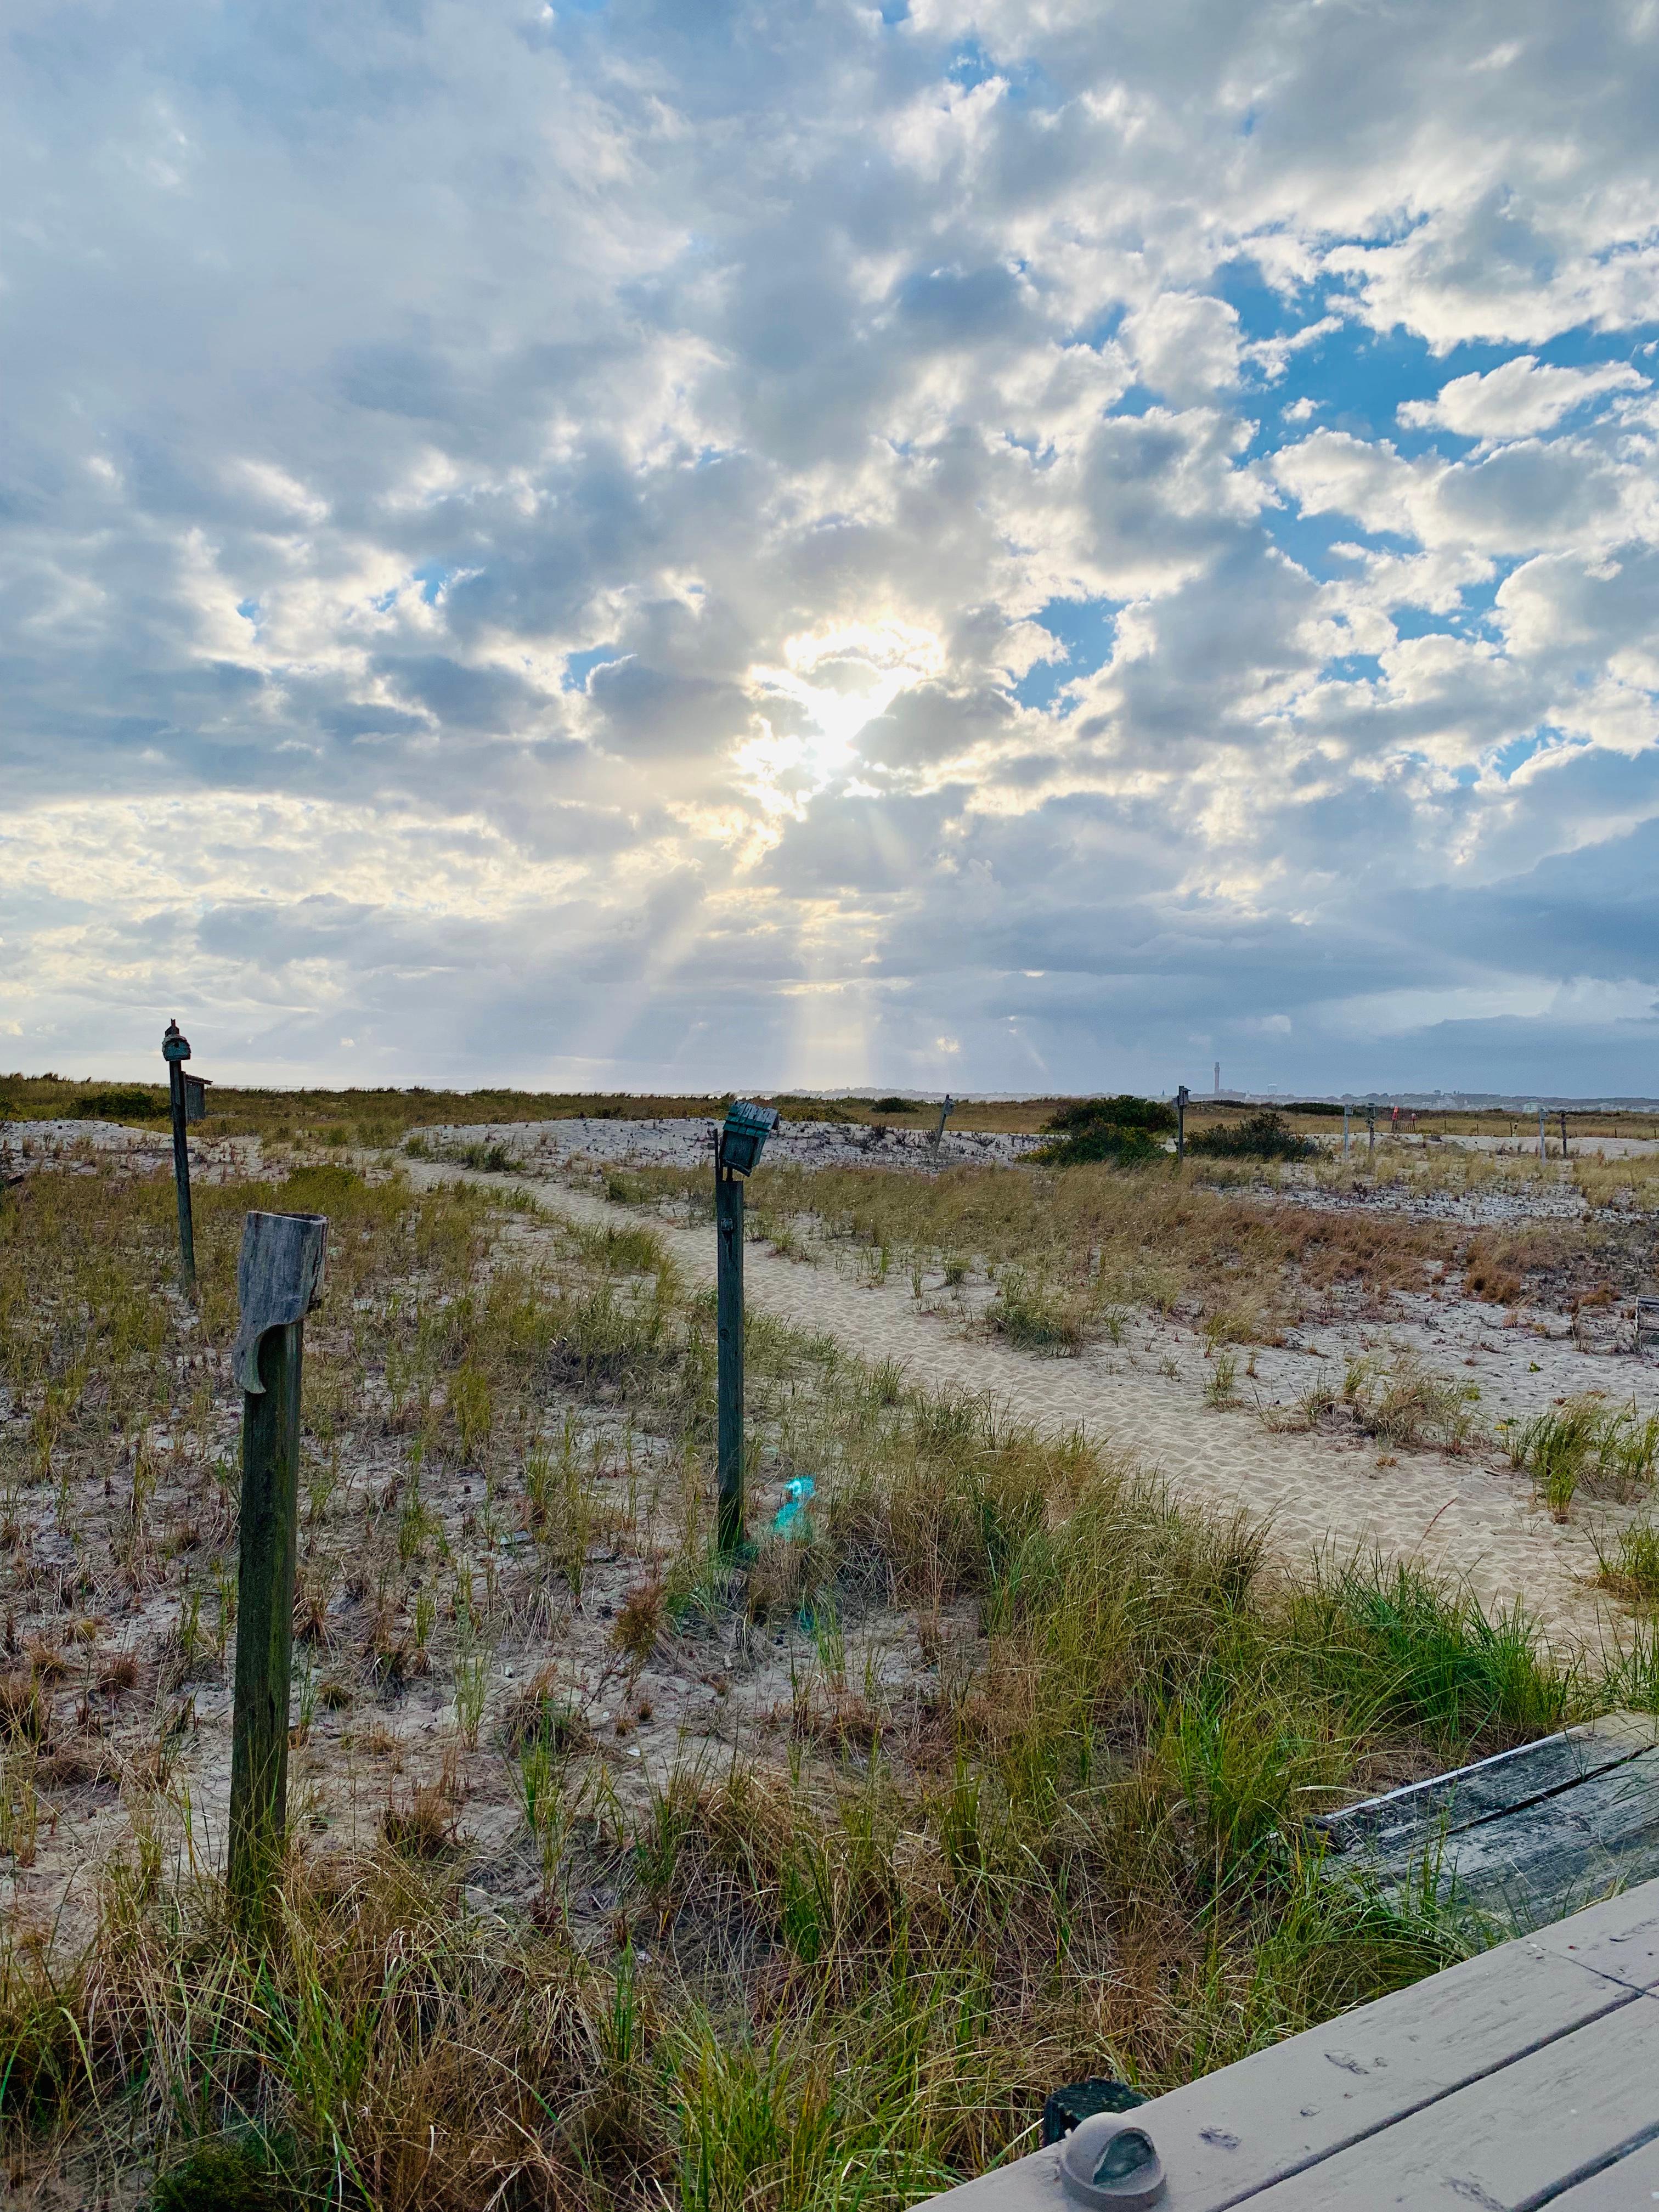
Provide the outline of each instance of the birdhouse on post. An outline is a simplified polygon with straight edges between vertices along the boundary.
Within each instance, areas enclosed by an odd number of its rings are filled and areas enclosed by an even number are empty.
[[[722,1553],[736,1553],[743,1545],[744,1520],[744,1178],[754,1172],[779,1117],[775,1109],[738,1100],[729,1106],[723,1126],[715,1133],[715,1208],[717,1242],[717,1376],[718,1544]]]

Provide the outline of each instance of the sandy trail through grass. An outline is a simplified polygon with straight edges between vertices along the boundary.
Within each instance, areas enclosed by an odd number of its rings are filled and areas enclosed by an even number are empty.
[[[1121,1354],[1097,1346],[1066,1359],[1043,1358],[965,1334],[949,1317],[920,1310],[904,1283],[855,1281],[825,1265],[804,1265],[751,1243],[745,1248],[745,1292],[750,1304],[799,1329],[828,1332],[865,1361],[900,1360],[912,1384],[992,1394],[1015,1415],[1052,1431],[1083,1426],[1094,1439],[1128,1450],[1168,1480],[1178,1495],[1213,1509],[1237,1506],[1272,1521],[1276,1550],[1290,1562],[1326,1547],[1344,1556],[1368,1548],[1463,1577],[1488,1610],[1518,1600],[1556,1646],[1610,1644],[1616,1615],[1590,1584],[1599,1562],[1583,1527],[1556,1524],[1536,1509],[1527,1480],[1436,1451],[1400,1451],[1397,1464],[1378,1467],[1379,1449],[1268,1431],[1253,1412],[1213,1408],[1199,1399],[1191,1379],[1126,1369]],[[584,1224],[616,1224],[619,1209],[599,1198],[543,1178],[514,1178],[410,1162],[406,1172],[422,1183],[464,1177],[501,1187],[509,1181]],[[653,1216],[652,1225],[693,1283],[714,1282],[713,1228],[681,1228]]]

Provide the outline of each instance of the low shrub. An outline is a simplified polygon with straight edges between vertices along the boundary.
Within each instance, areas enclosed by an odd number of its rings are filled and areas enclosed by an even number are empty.
[[[1138,1164],[1164,1154],[1163,1137],[1176,1129],[1175,1110],[1163,1102],[1125,1095],[1073,1102],[1062,1108],[1046,1126],[1058,1140],[1028,1156],[1042,1163],[1061,1165],[1106,1163],[1120,1165]]]
[[[169,1113],[169,1094],[159,1086],[129,1085],[104,1086],[82,1093],[76,1102],[76,1118],[116,1121],[157,1119]]]
[[[1300,1160],[1316,1158],[1318,1149],[1315,1142],[1291,1131],[1278,1111],[1267,1109],[1245,1117],[1242,1121],[1200,1132],[1188,1140],[1187,1152],[1202,1157],[1269,1160]]]

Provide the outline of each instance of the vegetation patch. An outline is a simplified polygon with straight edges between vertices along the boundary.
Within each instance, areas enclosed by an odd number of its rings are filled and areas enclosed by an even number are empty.
[[[1132,1461],[752,1315],[748,1338],[751,1562],[713,1556],[714,1313],[640,1220],[574,1231],[475,1183],[423,1191],[333,1166],[198,1192],[198,1314],[176,1294],[171,1187],[106,1172],[31,1175],[0,1210],[0,1609],[8,1625],[0,1727],[0,1840],[16,1898],[0,1931],[0,2153],[21,2186],[61,2167],[88,2204],[131,2201],[134,2162],[157,2174],[154,2201],[621,2208],[667,2201],[714,2212],[896,2211],[1030,2144],[1044,2096],[1059,2083],[1109,2072],[1157,2091],[1410,1981],[1466,1949],[1469,1932],[1322,1882],[1308,1814],[1659,1692],[1659,1661],[1636,1652],[1614,1684],[1552,1655],[1521,1611],[1487,1614],[1458,1586],[1364,1557],[1294,1573],[1268,1567],[1260,1527],[1182,1507]],[[237,1397],[227,1364],[242,1214],[276,1203],[330,1214],[328,1291],[307,1326],[291,1846],[266,1943],[234,1931],[200,1819],[234,1659]],[[1004,1239],[993,1326],[1039,1326],[1130,1286],[1195,1299],[1212,1267],[1251,1292],[1301,1260],[1303,1224],[1181,1183],[1088,1167],[1074,1174],[817,1182],[819,1217],[956,1254]],[[1456,1414],[1393,1370],[1357,1382],[1352,1401],[1380,1424]],[[808,1540],[769,1533],[786,1483],[815,1484]],[[112,1844],[86,1908],[64,1904],[93,1832]],[[1422,1267],[1412,1243],[1341,1249],[1343,1265]],[[768,1200],[780,1219],[813,1211],[805,1184],[780,1179]]]
[[[1291,1129],[1279,1111],[1267,1109],[1247,1115],[1237,1123],[1219,1125],[1197,1132],[1188,1141],[1188,1151],[1196,1157],[1273,1161],[1312,1160],[1319,1152],[1314,1140]]]

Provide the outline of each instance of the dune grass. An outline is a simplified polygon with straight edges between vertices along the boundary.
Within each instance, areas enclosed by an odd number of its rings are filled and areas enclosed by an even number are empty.
[[[23,2179],[59,2171],[81,2203],[112,2202],[154,2171],[156,2204],[691,2205],[709,2212],[898,2207],[1025,2148],[1047,2090],[1093,2071],[1164,2087],[1434,1969],[1470,1937],[1322,1882],[1308,1814],[1595,1711],[1613,1689],[1547,1652],[1521,1615],[1490,1619],[1459,1589],[1374,1560],[1271,1564],[1259,1528],[1181,1508],[1131,1462],[754,1317],[750,1340],[751,1460],[757,1481],[811,1473],[817,1487],[805,1541],[767,1536],[741,1569],[709,1556],[714,1317],[640,1223],[571,1232],[471,1188],[423,1192],[321,1170],[281,1187],[281,1200],[331,1212],[330,1301],[310,1328],[302,1604],[316,1604],[320,1678],[364,1711],[388,1713],[424,1664],[456,1677],[441,1771],[390,1803],[381,1833],[343,1845],[299,1822],[269,1941],[252,1946],[230,1925],[212,1862],[190,1849],[188,1758],[168,1766],[161,1723],[118,1724],[125,1692],[88,1693],[28,1656],[33,1620],[88,1618],[100,1656],[125,1599],[163,1594],[211,1648],[215,1584],[234,1539],[224,1472],[234,1409],[222,1365],[240,1212],[276,1194],[258,1185],[204,1193],[200,1326],[172,1293],[165,1184],[38,1173],[0,1211],[0,1459],[19,1704],[3,1753],[15,1866],[26,1790],[40,1831],[76,1788],[49,1765],[81,1745],[112,1752],[128,1830],[74,1936],[14,1911],[0,1940],[0,2149]],[[693,1679],[735,1717],[647,1764],[595,1720],[558,1643],[619,1551],[639,1562],[605,1645],[613,1679]],[[489,1847],[467,1841],[467,1793],[489,1770],[509,1782],[516,1826]],[[548,1669],[508,1686],[489,1658],[515,1619],[540,1624]],[[787,1687],[770,1705],[745,1690],[783,1655]],[[506,1863],[529,1869],[529,1893],[492,1906]],[[1616,1686],[1651,1701],[1650,1666]],[[41,1577],[73,1565],[65,1606]]]

